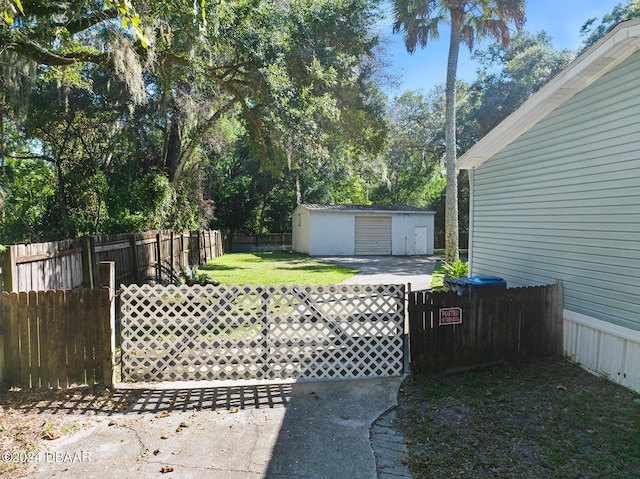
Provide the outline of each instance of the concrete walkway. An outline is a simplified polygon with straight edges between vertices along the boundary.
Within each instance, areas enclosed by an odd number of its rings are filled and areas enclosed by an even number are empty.
[[[82,429],[45,444],[47,460],[33,464],[28,478],[147,478],[152,477],[234,479],[268,478],[277,479],[344,479],[410,478],[406,465],[407,453],[401,437],[391,429],[386,415],[396,404],[400,378],[345,380],[314,382],[288,382],[232,386],[228,383],[199,387],[162,383],[163,389],[122,392],[132,399],[126,411],[107,416],[84,416]]]

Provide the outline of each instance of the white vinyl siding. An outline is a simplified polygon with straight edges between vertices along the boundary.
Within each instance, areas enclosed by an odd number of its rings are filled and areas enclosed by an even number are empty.
[[[565,293],[564,309],[640,331],[640,53],[636,53],[615,69],[579,93],[473,172],[472,257],[472,274],[490,274],[504,277],[511,286],[539,284],[559,280],[563,282]]]
[[[391,255],[391,217],[375,216],[355,216],[355,255]]]

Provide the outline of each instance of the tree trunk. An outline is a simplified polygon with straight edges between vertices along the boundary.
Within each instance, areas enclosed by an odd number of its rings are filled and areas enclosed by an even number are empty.
[[[445,258],[447,262],[452,263],[459,259],[458,205],[457,194],[457,185],[456,164],[457,160],[456,143],[456,84],[457,66],[462,26],[464,17],[464,9],[451,9],[451,32],[447,67],[446,88],[446,123],[445,130],[446,152],[446,185],[445,216],[445,243],[446,251]]]
[[[171,122],[165,155],[165,162],[167,175],[170,182],[174,183],[176,179],[176,169],[180,159],[180,155],[182,148],[182,122],[178,113],[174,109],[174,114],[171,120]]]
[[[62,159],[58,157],[55,159],[56,171],[58,183],[58,197],[63,230],[63,232],[65,239],[72,238],[72,233],[69,224],[69,219],[67,197],[66,189],[64,179],[64,175],[62,169]]]

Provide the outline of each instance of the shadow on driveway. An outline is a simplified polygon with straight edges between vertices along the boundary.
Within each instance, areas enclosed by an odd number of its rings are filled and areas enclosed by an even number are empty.
[[[152,389],[121,389],[99,398],[79,391],[62,401],[60,397],[20,407],[33,412],[54,410],[62,416],[73,417],[81,426],[63,433],[59,439],[45,442],[38,446],[48,459],[31,465],[29,478],[70,477],[91,477],[97,479],[118,477],[139,478],[153,477],[166,470],[172,478],[244,479],[315,478],[377,478],[376,463],[370,437],[370,428],[377,418],[396,404],[401,378],[290,382],[225,386],[183,386],[163,383]]]

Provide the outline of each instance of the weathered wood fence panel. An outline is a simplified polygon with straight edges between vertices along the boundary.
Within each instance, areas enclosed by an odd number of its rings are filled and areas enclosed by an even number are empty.
[[[64,240],[66,241],[9,246],[5,254],[4,263],[4,281],[6,290],[17,291],[68,289],[80,287],[83,281],[82,256],[82,244],[80,240]]]
[[[409,294],[408,302],[411,367],[412,374],[471,368],[501,362],[550,357],[562,354],[562,288],[560,284],[523,288],[476,290],[460,296],[452,292],[413,292]],[[440,314],[443,308],[462,308],[462,320],[461,324],[440,324]]]
[[[125,285],[143,282],[151,278],[161,279],[162,265],[176,271],[202,264],[212,258],[222,255],[222,239],[219,231],[196,231],[176,233],[169,231],[85,237],[80,239],[48,243],[9,246],[5,255],[3,273],[4,284],[3,289],[10,292],[73,289],[81,287],[93,287],[101,282],[98,271],[98,264],[105,261],[114,261],[116,265],[116,283]]]
[[[291,248],[292,244],[292,233],[269,233],[256,235],[240,234],[233,235],[228,238],[230,241],[229,249],[234,252],[259,251],[266,251],[287,250]]]
[[[19,292],[2,292],[0,298],[0,318],[2,354],[0,354],[2,379],[8,386],[31,387],[68,387],[73,384],[90,384],[99,383],[112,386],[113,381],[114,327],[115,317],[113,289],[105,287],[90,289]],[[108,271],[115,268],[111,264],[104,269],[103,277],[109,277]],[[112,274],[108,284],[116,285]]]

